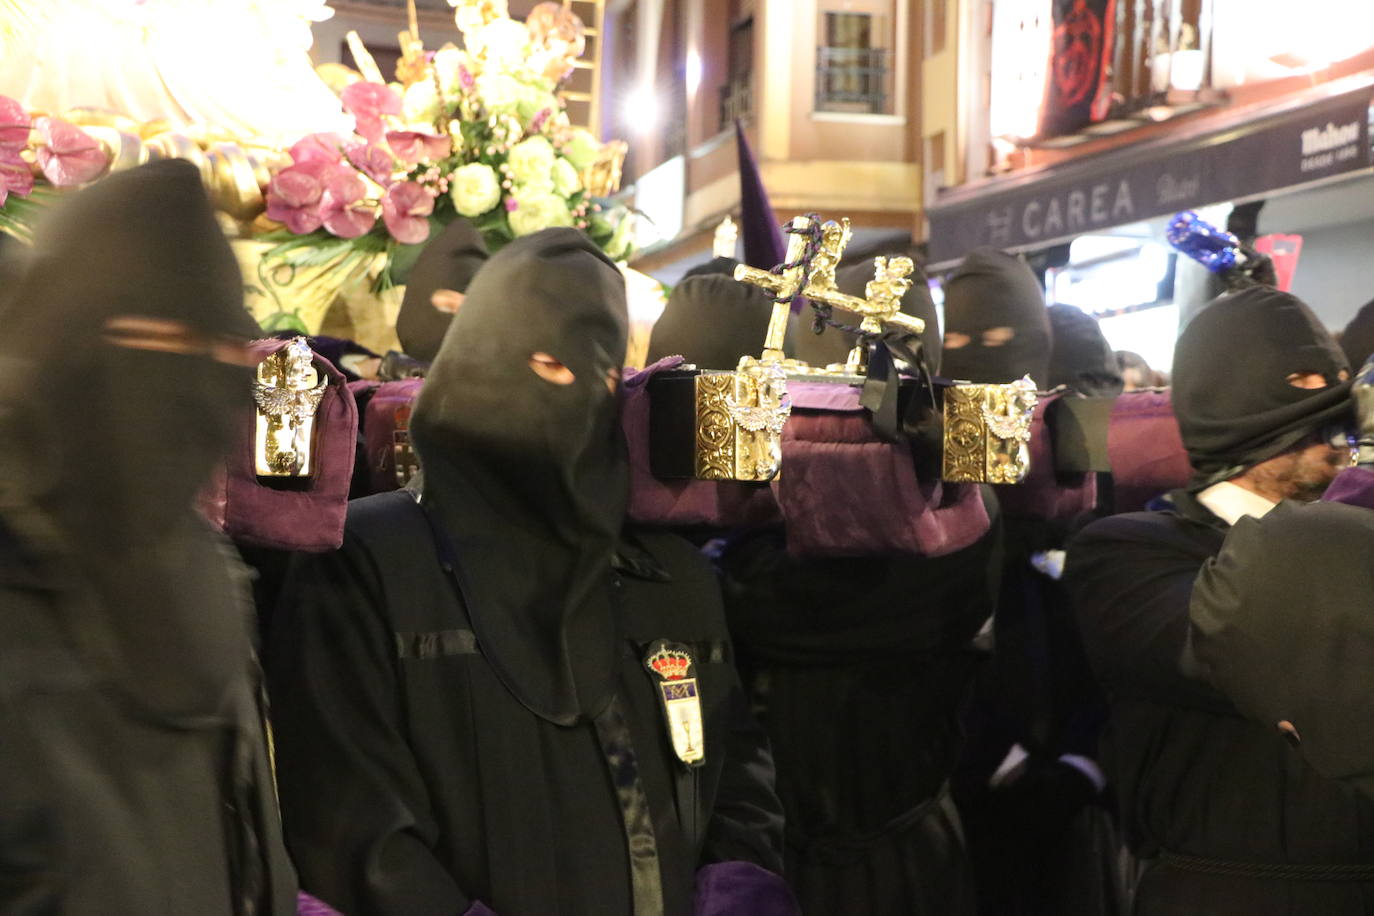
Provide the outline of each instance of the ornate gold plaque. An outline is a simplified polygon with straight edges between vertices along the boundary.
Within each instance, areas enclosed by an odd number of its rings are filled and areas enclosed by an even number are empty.
[[[1015,383],[1004,385],[956,385],[946,389],[944,395],[944,448],[942,478],[948,482],[964,482],[1014,484],[1023,481],[1030,469],[1029,445],[1033,412],[1038,400],[1033,382],[1027,377]]]
[[[695,377],[695,407],[696,441],[694,473],[698,479],[767,482],[777,475],[781,463],[781,433],[791,409],[785,374],[780,366],[760,364],[747,357],[735,372],[701,373]]]
[[[329,379],[313,365],[314,355],[304,338],[298,337],[267,358],[258,367],[253,389],[257,409],[254,457],[256,475],[264,477],[309,477],[315,470],[314,427],[315,416]]]

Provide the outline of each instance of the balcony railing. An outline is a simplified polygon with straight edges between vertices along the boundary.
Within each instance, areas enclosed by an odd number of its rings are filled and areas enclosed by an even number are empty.
[[[735,77],[720,88],[720,130],[729,129],[736,120],[747,120],[753,113],[752,74],[744,74]]]
[[[831,47],[817,47],[815,111],[852,112],[879,114],[887,112],[887,87],[889,68],[886,49]]]

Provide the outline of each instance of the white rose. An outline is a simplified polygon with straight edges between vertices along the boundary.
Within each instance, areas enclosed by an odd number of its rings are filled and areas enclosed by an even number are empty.
[[[552,174],[556,157],[552,144],[545,137],[536,135],[523,140],[511,148],[508,157],[511,177],[518,184],[530,186],[538,186],[548,189],[552,188]]]
[[[444,94],[449,95],[456,94],[460,88],[459,69],[465,67],[472,72],[468,55],[463,50],[452,47],[445,47],[435,53],[432,64]]]
[[[555,192],[565,197],[569,197],[581,190],[582,186],[579,173],[566,158],[559,157],[554,164],[552,171],[552,181]]]
[[[612,235],[605,247],[605,254],[614,260],[627,260],[632,251],[635,215],[625,211],[616,226]]]
[[[591,166],[596,160],[600,153],[602,145],[590,132],[582,128],[576,128],[571,134],[563,152],[576,170],[580,172]]]
[[[490,166],[480,163],[471,163],[456,169],[449,177],[450,195],[458,214],[467,217],[477,217],[489,211],[501,202],[501,187],[496,173]]]
[[[528,126],[541,111],[548,110],[551,115],[558,110],[558,103],[556,97],[550,92],[540,87],[527,85],[522,87],[517,107],[517,114],[524,125]]]
[[[527,53],[528,31],[523,23],[509,19],[498,19],[488,23],[473,34],[468,41],[469,48],[475,56],[484,60],[487,67],[512,68],[522,63]]]
[[[485,73],[478,79],[477,86],[478,97],[489,113],[502,114],[513,114],[517,112],[524,89],[519,81],[505,73]]]
[[[402,98],[402,117],[408,124],[433,124],[439,113],[441,102],[437,89],[432,80],[427,79],[418,81],[407,87]]]
[[[546,228],[557,226],[573,226],[573,219],[565,201],[555,194],[542,191],[532,191],[521,189],[513,196],[517,207],[509,213],[508,220],[513,234],[518,237],[531,234]]]

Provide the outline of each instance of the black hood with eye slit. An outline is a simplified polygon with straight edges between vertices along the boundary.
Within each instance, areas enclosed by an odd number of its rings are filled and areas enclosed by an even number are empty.
[[[1082,394],[1092,397],[1113,397],[1121,393],[1124,384],[1116,355],[1103,334],[1096,318],[1071,305],[1058,304],[1048,307],[1053,343],[1047,383],[1051,389],[1065,384]]]
[[[624,363],[628,324],[625,285],[620,271],[583,233],[559,227],[517,239],[492,257],[474,279],[436,357],[411,419],[412,437],[423,468],[422,502],[452,543],[460,583],[478,641],[505,686],[531,711],[550,721],[565,725],[596,714],[610,698],[617,654],[611,562],[625,517],[628,494],[628,461],[614,396],[605,380]],[[528,365],[533,353],[546,353],[567,366],[575,378],[565,386],[541,378]]]
[[[242,670],[243,656],[225,649],[247,645],[248,615],[218,539],[194,510],[194,501],[232,441],[238,411],[251,409],[250,369],[216,362],[208,353],[169,353],[115,346],[105,338],[106,322],[121,317],[149,318],[183,327],[203,344],[220,337],[246,341],[257,328],[243,307],[243,281],[194,166],[182,161],[160,161],[111,176],[61,202],[39,225],[31,253],[6,269],[14,280],[0,294],[0,520],[32,551],[73,577],[72,601],[63,620],[84,658],[124,695],[158,720],[199,721],[222,712],[225,693]]]
[[[450,314],[434,307],[430,299],[437,289],[449,289],[465,294],[476,274],[488,258],[488,252],[480,232],[467,220],[460,217],[448,225],[442,233],[427,244],[407,276],[405,293],[397,320],[396,331],[404,352],[415,359],[430,363],[435,359],[452,318]]]
[[[980,248],[970,253],[944,284],[944,321],[946,344],[942,359],[942,373],[951,378],[989,384],[1010,383],[1028,375],[1041,387],[1047,383],[1051,349],[1051,333],[1042,286],[1028,266],[1015,256],[990,248]],[[986,332],[995,328],[1009,328],[1013,336],[998,346],[987,346],[983,338]],[[969,338],[968,344],[955,348],[949,343],[956,336]]]
[[[1306,304],[1292,295],[1268,287],[1256,286],[1220,296],[1194,317],[1179,336],[1173,363],[1172,402],[1184,445],[1198,475],[1194,484],[1199,486],[1232,476],[1287,449],[1327,423],[1342,422],[1351,414],[1350,383],[1339,381],[1340,372],[1349,368],[1344,355]],[[1305,389],[1288,384],[1289,375],[1318,372],[1327,381],[1327,388]]]
[[[667,356],[681,355],[690,363],[708,369],[734,369],[743,355],[759,353],[763,346],[772,310],[772,302],[762,290],[720,274],[702,273],[683,279],[673,290],[663,313],[654,326],[648,348],[647,362],[652,363]]]

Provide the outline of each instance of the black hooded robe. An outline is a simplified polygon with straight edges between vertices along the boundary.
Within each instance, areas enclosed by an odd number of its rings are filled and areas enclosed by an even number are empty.
[[[1211,680],[1248,717],[1266,729],[1287,721],[1296,735],[1299,752],[1324,776],[1353,785],[1368,798],[1374,798],[1374,734],[1367,726],[1374,714],[1374,658],[1374,616],[1368,607],[1374,591],[1374,515],[1367,495],[1374,490],[1374,472],[1362,467],[1345,470],[1332,489],[1354,480],[1359,488],[1346,486],[1341,497],[1363,496],[1352,505],[1339,502],[1283,503],[1260,519],[1242,519],[1229,531],[1222,551],[1202,569],[1192,592],[1190,646]]]
[[[193,510],[195,496],[232,440],[235,410],[251,410],[250,370],[232,355],[257,330],[242,305],[242,280],[193,165],[165,160],[113,175],[64,201],[40,222],[32,250],[0,290],[0,546],[0,914],[196,914],[200,916],[290,916],[296,909],[295,875],[286,857],[273,791],[247,576],[228,544]]]
[[[617,682],[625,733],[608,739],[590,722],[561,727],[531,713],[504,687],[477,645],[468,612],[422,511],[408,490],[360,499],[351,504],[343,548],[336,554],[304,557],[293,575],[269,659],[280,787],[287,838],[305,889],[351,916],[455,916],[480,900],[501,916],[634,914],[631,855],[609,755],[616,744],[632,745],[652,827],[651,841],[641,829],[632,837],[636,860],[654,862],[649,880],[661,885],[664,914],[692,914],[694,873],[699,864],[743,860],[778,873],[781,815],[771,784],[771,761],[737,683],[717,587],[708,566],[690,545],[666,534],[627,540],[619,564],[620,673]],[[688,771],[674,757],[644,657],[649,643],[662,638],[691,646],[701,669],[706,765]]]
[[[1318,880],[1311,874],[1285,878],[1284,866],[1374,866],[1374,804],[1350,787],[1322,777],[1275,728],[1249,721],[1185,659],[1191,594],[1201,568],[1222,549],[1229,528],[1182,490],[1174,494],[1175,511],[1127,514],[1095,522],[1070,543],[1065,580],[1073,596],[1090,658],[1111,699],[1111,718],[1104,741],[1102,759],[1115,787],[1127,844],[1142,864],[1136,882],[1134,912],[1140,916],[1297,916],[1374,914],[1374,881]]]
[[[445,337],[412,417],[411,433],[423,467],[422,504],[408,491],[374,496],[351,505],[342,549],[335,555],[303,559],[286,590],[284,629],[272,637],[271,681],[276,697],[279,773],[287,840],[308,891],[352,916],[457,914],[489,907],[500,916],[652,916],[694,913],[696,878],[728,895],[768,885],[786,899],[779,873],[781,818],[768,753],[734,674],[719,595],[707,563],[688,543],[668,536],[625,536],[628,464],[614,388],[627,343],[624,280],[612,262],[575,229],[551,229],[516,240],[496,254],[475,278]],[[674,752],[655,674],[645,666],[666,642],[694,659],[704,758],[689,767]],[[755,873],[757,882],[715,882],[715,864]]]
[[[787,818],[786,874],[806,913],[872,916],[961,916],[974,912],[974,890],[959,819],[946,785],[961,748],[958,717],[980,660],[968,645],[994,607],[1002,527],[991,504],[992,529],[974,545],[944,557],[795,558],[788,555],[780,531],[755,532],[736,539],[721,558],[728,615],[751,696],[774,749],[780,795]]]

